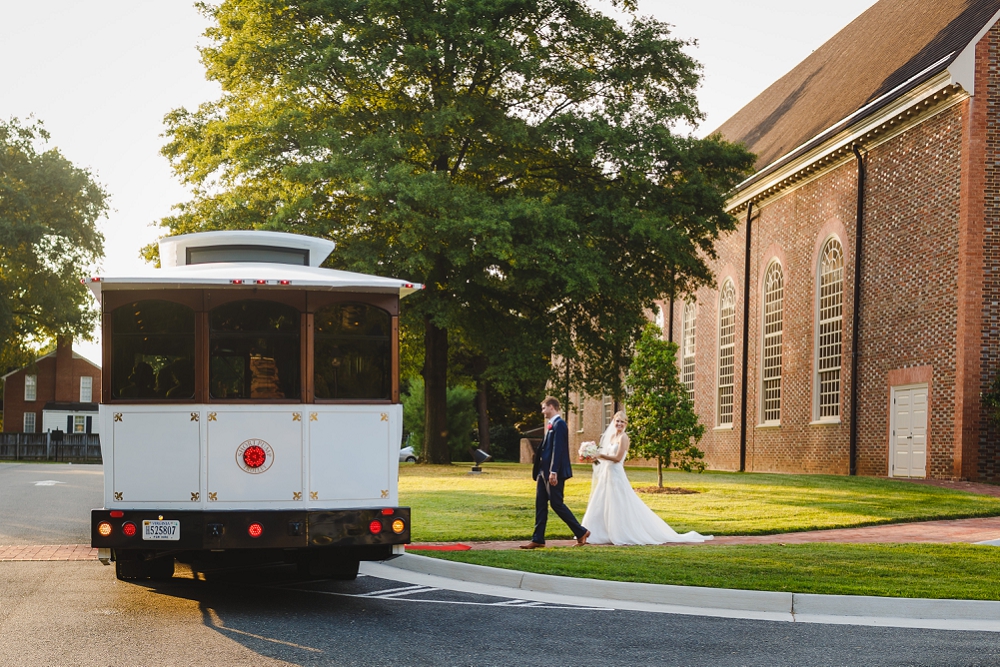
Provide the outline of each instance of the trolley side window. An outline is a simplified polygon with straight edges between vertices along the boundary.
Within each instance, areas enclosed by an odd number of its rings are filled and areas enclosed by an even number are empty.
[[[230,303],[214,309],[210,314],[209,353],[209,387],[211,399],[298,399],[300,394],[300,312],[293,307],[282,303],[259,300],[245,300]]]
[[[391,321],[389,313],[375,306],[358,303],[342,303],[326,307],[316,312],[314,320],[315,341],[314,346],[314,377],[315,395],[317,399],[391,399]]]
[[[112,397],[119,399],[190,399],[194,397],[195,317],[193,309],[184,305],[162,300],[143,300],[120,306],[113,313],[112,346]]]

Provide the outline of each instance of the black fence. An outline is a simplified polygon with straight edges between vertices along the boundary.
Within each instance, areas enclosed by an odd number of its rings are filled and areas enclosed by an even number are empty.
[[[102,463],[100,440],[99,434],[84,434],[52,433],[48,432],[39,434],[21,433],[0,433],[0,460],[37,461],[54,461],[96,463]]]

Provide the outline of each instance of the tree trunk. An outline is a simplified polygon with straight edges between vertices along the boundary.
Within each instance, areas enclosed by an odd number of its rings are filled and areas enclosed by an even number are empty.
[[[478,383],[477,404],[478,422],[479,448],[485,452],[490,453],[490,443],[489,422],[487,394],[485,381],[481,380]]]
[[[448,347],[447,330],[437,327],[429,317],[425,317],[425,362],[423,373],[425,384],[425,412],[424,457],[428,463],[441,464],[450,463],[450,453],[447,441],[448,436],[447,415],[447,377]]]
[[[657,461],[657,475],[658,487],[662,489],[663,487],[663,483],[662,460],[658,456]]]

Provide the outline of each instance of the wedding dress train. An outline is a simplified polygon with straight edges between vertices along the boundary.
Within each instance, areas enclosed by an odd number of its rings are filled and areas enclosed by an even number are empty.
[[[693,531],[679,534],[658,516],[637,496],[627,477],[622,463],[601,459],[599,463],[594,466],[592,488],[586,512],[581,523],[591,532],[588,542],[595,544],[632,545],[649,545],[670,542],[700,542],[711,540],[713,536],[705,536]],[[619,443],[601,445],[600,452],[610,456],[616,456]]]

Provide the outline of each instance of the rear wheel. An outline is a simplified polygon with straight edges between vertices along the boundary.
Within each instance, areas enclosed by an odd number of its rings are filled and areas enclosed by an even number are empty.
[[[405,460],[405,462],[412,463],[416,463],[417,459],[413,456],[408,456]]]

